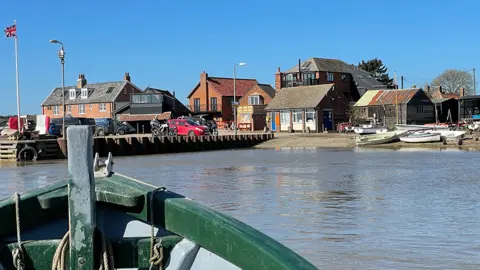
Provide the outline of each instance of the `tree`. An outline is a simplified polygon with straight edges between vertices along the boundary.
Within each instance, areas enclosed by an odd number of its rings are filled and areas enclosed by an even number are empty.
[[[387,71],[388,70],[384,65],[382,61],[382,60],[375,58],[376,59],[368,60],[366,63],[363,59],[359,64],[358,67],[370,73],[375,79],[388,87],[393,87],[393,79],[389,78]]]
[[[431,86],[441,86],[443,92],[450,93],[454,93],[459,94],[460,87],[464,87],[465,91],[465,95],[471,95],[475,94],[474,91],[474,85],[473,74],[467,71],[456,69],[447,69],[432,81]]]

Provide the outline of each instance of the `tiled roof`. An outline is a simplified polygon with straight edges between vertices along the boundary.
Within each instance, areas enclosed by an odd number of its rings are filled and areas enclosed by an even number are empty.
[[[212,77],[208,77],[207,81],[210,87],[213,87],[217,92],[223,96],[233,96],[233,78],[224,78]],[[236,96],[242,96],[255,85],[259,83],[254,79],[240,79],[236,78]]]
[[[157,119],[159,120],[163,120],[170,119],[171,115],[171,112],[165,112],[161,114],[134,114],[135,115],[127,114],[123,114],[119,115],[119,120],[122,121],[150,121],[157,115]]]
[[[451,98],[458,99],[459,97],[459,95],[454,93],[443,93],[439,91],[436,91],[432,94],[432,98],[436,99],[449,98],[447,99]]]
[[[384,89],[387,87],[372,77],[368,72],[362,69],[355,65],[346,63],[340,60],[334,59],[317,58],[313,57],[304,61],[304,62],[300,64],[302,72],[324,71],[325,72],[334,72],[351,74],[356,85],[360,95],[363,95],[367,90],[376,89]],[[288,70],[282,73],[297,73],[299,69],[298,63],[297,65]]]
[[[388,105],[392,105],[397,103],[400,104],[405,104],[409,102],[419,91],[423,91],[422,89],[414,88],[416,89],[382,90],[370,90],[365,93],[357,102],[354,106],[371,106]]]
[[[259,87],[269,95],[273,98],[275,96],[276,92],[276,91],[271,85],[267,84],[259,84]]]
[[[265,109],[266,110],[298,109],[309,108],[313,108],[317,107],[326,94],[331,90],[334,84],[324,84],[322,85],[304,86],[285,88],[283,88],[277,92],[275,96],[270,102]]]
[[[65,86],[65,105],[74,104],[86,104],[93,103],[114,102],[116,97],[119,93],[124,87],[128,81],[118,81],[116,82],[110,82],[91,84],[87,84],[84,88],[88,88],[88,98],[84,99],[80,98],[81,90],[75,86]],[[42,106],[62,105],[62,98],[62,87],[56,87],[45,100],[42,104]],[[70,99],[70,89],[75,89],[76,93],[76,98],[73,100]]]

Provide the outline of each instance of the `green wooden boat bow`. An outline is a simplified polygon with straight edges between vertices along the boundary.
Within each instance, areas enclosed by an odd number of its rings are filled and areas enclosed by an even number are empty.
[[[98,157],[93,161],[92,138],[88,127],[74,126],[67,129],[68,145],[69,180],[37,189],[0,201],[0,214],[3,218],[0,228],[0,269],[119,269],[123,268],[140,269],[253,269],[318,269],[296,253],[266,235],[234,218],[211,209],[178,194],[111,171],[112,159],[110,155],[105,164],[99,164]]]

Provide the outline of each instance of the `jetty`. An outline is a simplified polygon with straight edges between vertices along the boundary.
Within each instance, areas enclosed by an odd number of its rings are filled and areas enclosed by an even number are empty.
[[[274,138],[273,133],[253,133],[251,134],[208,136],[189,137],[187,136],[175,136],[153,137],[149,134],[141,134],[117,136],[113,136],[93,137],[93,150],[102,156],[106,156],[109,152],[116,156],[147,155],[152,154],[173,153],[203,151],[244,148],[252,147],[258,144]],[[68,155],[68,139],[44,139],[40,138],[35,140],[0,140],[0,160],[17,161],[21,161],[57,159],[66,159]]]

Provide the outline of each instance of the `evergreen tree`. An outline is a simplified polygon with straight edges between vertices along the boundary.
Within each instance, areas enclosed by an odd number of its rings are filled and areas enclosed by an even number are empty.
[[[376,58],[371,60],[366,61],[366,62],[362,60],[362,61],[358,66],[362,69],[370,73],[373,78],[380,82],[388,87],[394,87],[393,83],[393,79],[390,78],[387,72],[388,69],[383,64],[382,60]]]

